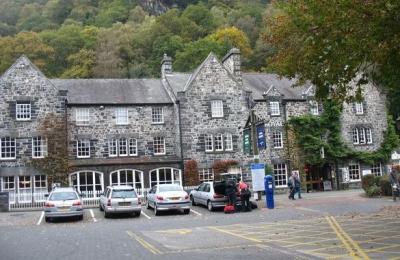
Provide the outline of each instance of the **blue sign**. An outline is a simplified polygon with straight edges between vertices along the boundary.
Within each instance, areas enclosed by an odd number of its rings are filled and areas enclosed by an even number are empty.
[[[260,169],[264,169],[265,165],[266,164],[260,163],[256,164],[258,163],[252,163],[251,165],[251,169],[253,170]]]
[[[264,124],[261,124],[256,126],[257,134],[257,140],[258,148],[261,149],[265,149],[266,147],[265,129]]]

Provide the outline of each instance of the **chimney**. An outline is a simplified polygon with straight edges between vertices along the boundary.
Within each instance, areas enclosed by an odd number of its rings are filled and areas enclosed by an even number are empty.
[[[171,74],[172,72],[172,58],[168,56],[166,55],[168,54],[164,54],[163,58],[161,62],[161,72],[162,78],[165,78],[166,74]]]
[[[236,48],[232,48],[225,56],[222,60],[222,62],[224,66],[240,83],[242,82],[241,67],[241,55],[240,50]]]

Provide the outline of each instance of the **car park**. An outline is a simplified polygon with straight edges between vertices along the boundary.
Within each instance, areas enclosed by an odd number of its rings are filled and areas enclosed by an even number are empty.
[[[44,205],[44,211],[45,221],[47,222],[54,218],[71,217],[76,217],[82,221],[84,212],[83,209],[83,203],[81,198],[79,194],[71,187],[68,188],[56,188],[51,192],[47,198]]]
[[[198,205],[202,205],[206,206],[209,211],[212,211],[217,208],[221,208],[225,206],[228,202],[228,198],[225,193],[225,181],[220,181],[218,182],[204,182],[195,189],[190,192],[190,196],[191,204],[194,206]],[[239,193],[237,193],[237,205],[241,204]]]
[[[100,211],[103,211],[106,218],[111,214],[122,213],[128,213],[133,215],[139,217],[141,213],[141,201],[135,190],[132,186],[124,185],[120,185],[116,186],[107,186],[105,193],[100,196],[100,203],[99,205]]]
[[[184,191],[182,186],[175,184],[160,184],[152,187],[147,195],[147,208],[153,208],[155,215],[158,215],[160,211],[173,210],[183,210],[184,214],[190,214],[190,204],[189,195]]]

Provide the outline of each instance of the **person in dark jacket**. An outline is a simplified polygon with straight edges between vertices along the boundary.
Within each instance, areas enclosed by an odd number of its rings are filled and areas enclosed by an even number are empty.
[[[250,201],[251,193],[249,189],[247,184],[240,179],[242,178],[238,178],[238,185],[240,194],[241,204],[241,210],[245,212],[250,211],[251,211],[251,206]]]
[[[225,191],[227,196],[228,196],[228,204],[233,205],[236,212],[236,193],[237,189],[236,188],[236,184],[234,180],[228,180],[226,183],[226,187]]]
[[[389,175],[389,177],[392,188],[393,201],[396,201],[396,197],[399,196],[400,188],[398,176],[396,166],[392,166],[392,169]]]

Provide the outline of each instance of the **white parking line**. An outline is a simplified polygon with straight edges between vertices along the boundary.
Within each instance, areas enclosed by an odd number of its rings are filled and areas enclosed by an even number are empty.
[[[198,215],[198,216],[202,216],[202,214],[192,209],[190,209],[190,211]]]
[[[95,219],[94,214],[91,208],[90,210],[91,216],[93,220],[93,222],[97,222],[96,217]]]
[[[143,214],[146,218],[151,219],[151,217],[146,214],[142,211],[141,210],[141,214]]]
[[[42,212],[38,222],[37,221],[37,225],[40,225],[43,219],[45,213],[44,212],[43,210]]]

